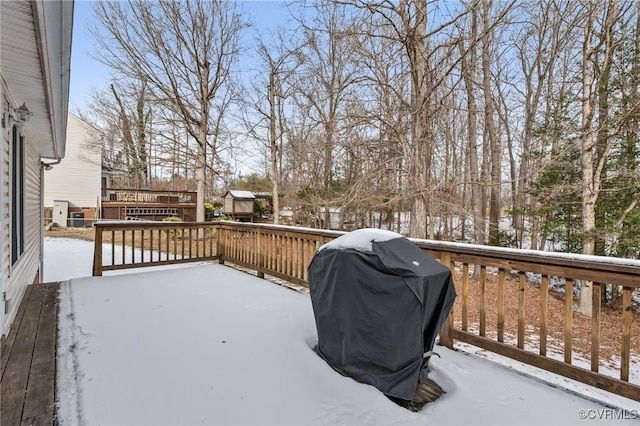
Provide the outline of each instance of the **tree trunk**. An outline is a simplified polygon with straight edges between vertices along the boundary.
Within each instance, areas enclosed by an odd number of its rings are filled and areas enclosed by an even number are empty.
[[[269,114],[270,153],[271,165],[272,197],[273,223],[278,225],[279,221],[279,188],[278,184],[279,180],[278,165],[278,152],[276,128],[275,94],[275,86],[274,71],[272,70],[269,76],[269,105],[270,109]]]
[[[206,174],[206,148],[207,144],[206,139],[206,128],[201,127],[199,133],[199,139],[197,142],[198,147],[197,151],[196,168],[196,183],[197,189],[196,212],[196,222],[204,222],[205,218],[205,210],[204,206],[205,204],[206,182],[205,178]]]
[[[413,184],[413,188],[416,192],[411,208],[410,236],[416,238],[427,238],[427,212],[428,194],[431,190],[430,174],[431,161],[429,131],[429,124],[430,120],[427,110],[429,96],[427,86],[428,77],[427,72],[426,50],[427,0],[415,0],[414,5],[414,13],[413,22],[407,21],[412,18],[405,16],[407,28],[412,28],[406,41],[406,48],[409,58],[411,77],[412,147],[412,166],[410,173]]]
[[[461,62],[463,78],[465,82],[465,86],[468,112],[467,113],[467,126],[469,159],[468,163],[470,180],[473,229],[474,236],[476,244],[484,244],[485,240],[484,226],[484,222],[482,218],[482,200],[478,160],[477,123],[477,108],[475,100],[475,89],[477,58],[475,46],[473,44],[477,36],[477,8],[478,4],[476,3],[473,8],[469,50],[465,58],[464,56]]]
[[[483,89],[485,108],[484,116],[485,120],[485,134],[490,152],[490,164],[489,231],[489,242],[492,246],[498,244],[501,201],[501,145],[498,137],[494,119],[494,102],[492,97],[491,76],[491,61],[489,49],[490,47],[490,38],[493,31],[489,30],[490,26],[489,17],[492,0],[483,0],[483,29],[482,56],[483,78]]]
[[[593,132],[593,114],[594,116],[592,85],[594,80],[593,61],[594,52],[592,46],[593,27],[595,16],[595,7],[592,6],[585,26],[582,53],[582,115],[581,148],[582,186],[582,230],[583,234],[582,245],[582,254],[593,255],[595,246],[594,233],[596,225],[595,211],[596,193],[594,186],[594,152],[595,142]],[[581,288],[578,309],[581,314],[591,317],[592,313],[592,282],[583,280]]]

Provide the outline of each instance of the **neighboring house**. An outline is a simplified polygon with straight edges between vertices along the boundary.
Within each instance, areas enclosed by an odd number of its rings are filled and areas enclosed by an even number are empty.
[[[61,226],[78,226],[91,225],[95,219],[99,218],[100,212],[102,168],[101,163],[101,134],[99,130],[72,114],[68,114],[65,157],[63,161],[45,173],[44,198],[45,222],[54,222]]]
[[[0,291],[3,301],[0,305],[0,332],[4,336],[13,319],[27,285],[40,282],[42,278],[43,216],[42,182],[45,168],[50,163],[56,163],[64,157],[69,93],[70,63],[74,1],[13,0],[0,2],[0,96],[2,100],[2,142],[0,154]]]
[[[102,166],[101,181],[101,187],[103,190],[111,187],[111,183],[113,174],[113,171],[108,167],[103,164]]]

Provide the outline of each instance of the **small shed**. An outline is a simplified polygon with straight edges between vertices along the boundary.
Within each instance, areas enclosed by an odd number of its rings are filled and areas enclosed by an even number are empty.
[[[223,212],[225,215],[233,217],[235,219],[253,221],[253,216],[254,202],[256,198],[254,194],[250,191],[238,190],[228,190],[223,197]]]

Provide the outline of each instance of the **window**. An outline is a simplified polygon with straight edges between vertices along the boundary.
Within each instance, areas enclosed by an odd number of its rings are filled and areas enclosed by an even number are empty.
[[[24,138],[20,133],[18,126],[14,125],[12,129],[10,152],[11,161],[10,208],[11,216],[10,220],[11,224],[11,265],[14,266],[25,250],[25,205],[26,201],[25,194],[25,147]]]

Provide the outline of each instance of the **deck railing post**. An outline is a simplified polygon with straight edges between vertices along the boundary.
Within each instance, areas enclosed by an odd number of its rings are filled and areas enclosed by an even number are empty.
[[[102,228],[97,224],[94,225],[95,230],[94,247],[93,272],[93,276],[102,276]]]
[[[454,310],[453,312],[453,305],[449,314],[447,318],[441,328],[439,335],[439,344],[447,347],[453,350],[453,337],[451,331],[453,326]],[[451,256],[451,252],[443,252],[440,259],[441,263],[448,268],[453,272],[453,265]]]
[[[597,282],[592,282],[592,298],[591,345],[591,370],[595,372],[599,372],[599,358],[601,337],[600,336],[601,328],[600,330],[601,314],[601,289],[602,291],[601,283]]]
[[[223,258],[225,254],[224,249],[224,245],[225,231],[222,225],[221,224],[218,228],[217,234],[216,249],[216,255],[217,255],[219,259],[218,261],[220,265],[224,264],[224,260]]]
[[[261,228],[258,228],[256,234],[257,242],[256,240],[257,258],[258,263],[257,268],[257,276],[260,278],[264,278],[264,252],[263,254],[264,248],[262,242],[262,235]]]
[[[622,336],[621,359],[621,370],[620,379],[627,382],[629,381],[630,369],[631,333],[632,311],[632,289],[628,287],[623,287],[622,325]]]

